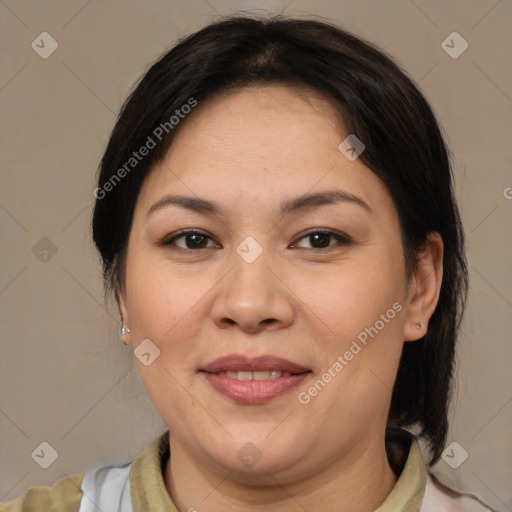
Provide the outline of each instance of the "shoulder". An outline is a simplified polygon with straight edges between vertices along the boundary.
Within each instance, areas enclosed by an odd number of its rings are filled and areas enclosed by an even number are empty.
[[[78,512],[80,507],[81,499],[83,494],[81,487],[84,474],[78,474],[59,480],[50,487],[46,486],[34,487],[29,489],[15,500],[0,505],[0,512]]]
[[[133,491],[136,499],[144,505],[155,499],[154,493],[155,489],[162,495],[161,500],[167,500],[166,505],[172,504],[166,492],[162,477],[162,466],[169,458],[168,437],[168,430],[147,446],[145,450],[133,461],[120,465],[101,466],[86,472],[61,479],[51,486],[34,487],[29,489],[15,500],[5,503],[0,503],[0,512],[90,512],[122,510],[132,510],[132,490],[130,482],[133,477],[135,486]],[[131,471],[135,464],[134,476]],[[164,510],[172,510],[167,505]]]
[[[130,510],[130,490],[129,479],[131,463],[120,466],[106,466],[98,467],[88,472],[67,477],[57,481],[52,487],[44,486],[30,488],[22,495],[13,501],[0,505],[0,512],[91,512],[115,510]]]
[[[483,503],[476,495],[468,493],[461,493],[453,490],[443,484],[431,473],[427,473],[427,480],[425,490],[425,494],[422,506],[419,512],[495,512],[493,509]]]
[[[102,466],[82,474],[75,475],[59,480],[52,487],[44,486],[31,488],[14,501],[0,505],[0,512],[97,512],[97,510],[130,510],[130,490],[129,479],[131,463],[120,466]]]

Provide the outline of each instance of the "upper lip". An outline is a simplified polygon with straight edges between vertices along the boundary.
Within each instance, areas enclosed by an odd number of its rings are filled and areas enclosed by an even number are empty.
[[[310,369],[299,364],[277,356],[269,355],[264,355],[256,357],[248,357],[243,355],[234,354],[225,356],[216,359],[205,366],[200,368],[199,371],[204,371],[210,373],[218,373],[224,371],[261,371],[272,370],[297,374],[311,371]]]

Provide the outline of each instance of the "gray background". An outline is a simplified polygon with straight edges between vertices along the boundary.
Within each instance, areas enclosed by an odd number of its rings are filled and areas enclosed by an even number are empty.
[[[117,308],[111,304],[105,307],[99,265],[89,234],[95,172],[117,114],[133,83],[164,50],[179,38],[230,12],[259,8],[256,12],[282,12],[293,16],[325,18],[373,42],[392,55],[422,89],[442,124],[453,156],[458,198],[467,235],[471,289],[460,347],[456,390],[448,445],[456,440],[469,454],[468,459],[454,470],[442,459],[435,468],[448,481],[474,491],[500,510],[512,510],[511,464],[512,440],[511,332],[512,288],[510,224],[512,220],[512,65],[512,5],[509,0],[437,1],[416,0],[370,1],[290,0],[286,3],[212,0],[152,1],[50,1],[0,0],[1,46],[0,100],[1,106],[1,181],[0,204],[1,255],[0,280],[1,336],[0,373],[0,501],[12,500],[31,486],[52,485],[56,480],[100,465],[129,462],[166,427],[152,407],[139,380],[131,350],[117,342]],[[42,469],[30,455],[46,440],[59,453],[49,469]],[[30,45],[45,30],[59,43],[56,51],[44,60]],[[465,52],[453,59],[441,44],[455,30],[469,45]],[[460,42],[446,43],[460,50]]]

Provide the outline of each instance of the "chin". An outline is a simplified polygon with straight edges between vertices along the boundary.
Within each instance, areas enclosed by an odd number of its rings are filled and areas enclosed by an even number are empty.
[[[285,471],[297,463],[299,455],[296,449],[297,445],[288,434],[273,441],[268,440],[268,431],[263,434],[259,433],[252,436],[245,435],[241,438],[236,436],[227,443],[218,443],[219,450],[213,453],[210,452],[210,456],[215,463],[221,465],[227,470],[236,474],[238,480],[254,484],[257,476],[261,478],[260,484],[268,483],[269,473],[276,473]],[[283,439],[288,439],[287,444],[283,443]]]

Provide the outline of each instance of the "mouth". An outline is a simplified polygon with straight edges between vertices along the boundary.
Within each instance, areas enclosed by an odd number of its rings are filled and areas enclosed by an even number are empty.
[[[230,378],[242,381],[246,381],[251,380],[261,381],[275,379],[282,377],[289,377],[293,375],[299,375],[303,373],[293,373],[284,371],[274,370],[262,370],[260,371],[221,371],[213,374],[213,375],[226,376]]]
[[[235,354],[217,359],[197,371],[203,374],[214,390],[238,403],[253,404],[260,404],[265,403],[289,391],[298,385],[313,371],[302,365],[279,357],[268,355],[251,358]]]
[[[240,380],[249,380],[248,373],[259,374],[277,372],[289,374],[303,374],[312,370],[300,364],[277,356],[269,355],[264,355],[251,358],[243,355],[234,354],[218,358],[198,370],[215,374],[226,372],[232,372],[243,375]],[[257,377],[253,380],[265,380]],[[267,378],[272,378],[271,376],[264,375]]]

